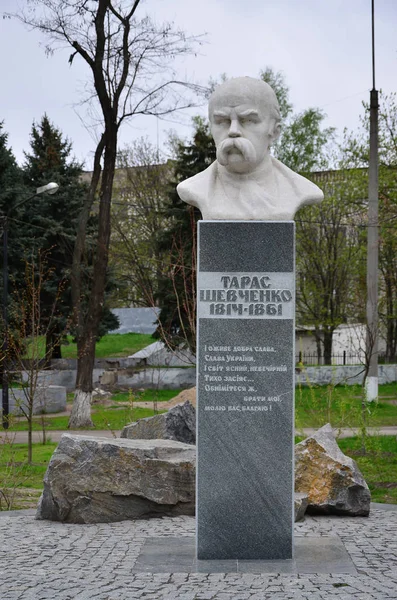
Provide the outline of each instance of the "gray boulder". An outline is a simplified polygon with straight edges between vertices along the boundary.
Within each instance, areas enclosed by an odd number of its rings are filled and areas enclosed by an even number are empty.
[[[308,498],[307,494],[299,493],[294,493],[294,517],[295,522],[303,520],[308,504]]]
[[[177,405],[165,413],[141,419],[124,427],[121,433],[121,438],[136,439],[166,439],[179,441],[188,444],[195,444],[196,440],[196,412],[194,407],[188,400],[185,403]]]
[[[195,506],[195,448],[175,441],[167,440],[148,441],[144,440],[115,439],[111,440],[97,437],[64,434],[50,461],[44,480],[44,490],[39,502],[36,518],[75,523],[113,522],[142,517],[165,515],[193,515]]]
[[[355,461],[349,457],[343,454],[336,442],[331,425],[327,424],[305,440],[295,446],[295,492],[307,494],[308,498],[308,505],[307,512],[314,514],[333,514],[357,516],[368,516],[370,509],[370,491]]]

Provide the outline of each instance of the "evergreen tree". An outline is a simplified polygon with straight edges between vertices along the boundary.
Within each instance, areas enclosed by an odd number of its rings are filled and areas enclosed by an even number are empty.
[[[9,209],[17,203],[19,196],[23,191],[21,173],[14,156],[11,150],[8,146],[8,136],[4,129],[4,124],[0,121],[0,225],[1,247],[3,244],[4,224],[4,220],[7,216]],[[8,271],[12,274],[15,270],[15,266],[18,262],[18,256],[13,243],[17,236],[17,233],[14,222],[8,222]],[[0,318],[0,339],[4,340],[4,327],[3,316],[1,313]],[[3,278],[1,278],[0,285],[1,304],[3,307]],[[3,358],[2,347],[0,345],[0,375],[2,371],[1,367]],[[1,254],[1,270],[3,270],[3,251]]]
[[[168,205],[166,209],[166,215],[170,224],[159,234],[157,243],[161,252],[169,251],[169,262],[167,275],[160,280],[158,298],[161,309],[156,335],[162,338],[170,348],[175,348],[181,344],[188,345],[194,354],[196,349],[195,330],[196,306],[195,292],[196,280],[196,225],[200,215],[198,209],[188,205],[180,199],[176,191],[176,186],[182,181],[204,170],[215,160],[216,152],[214,143],[210,133],[208,123],[200,118],[194,118],[194,124],[195,130],[192,142],[187,143],[176,141],[176,157],[173,178],[168,185]]]
[[[24,181],[27,188],[31,191],[50,182],[57,182],[60,188],[55,195],[41,194],[24,205],[21,220],[21,235],[19,241],[23,253],[29,261],[39,253],[45,256],[47,268],[52,272],[41,293],[41,315],[44,323],[51,317],[53,325],[47,330],[46,341],[46,359],[61,358],[61,339],[71,315],[70,282],[70,271],[78,216],[82,206],[86,187],[81,181],[82,167],[72,156],[72,144],[50,121],[45,114],[39,124],[33,123],[30,142],[30,152],[25,154]],[[53,314],[55,303],[56,313],[55,319]]]
[[[0,220],[1,234],[3,234],[3,221],[12,207],[17,204],[23,191],[21,171],[18,166],[11,150],[8,146],[8,134],[3,131],[4,124],[0,121]],[[9,244],[8,258],[9,264],[9,270],[12,271],[17,260],[17,255],[12,244]],[[15,227],[14,223],[11,220],[8,225],[8,234],[10,239],[14,239]],[[1,291],[3,283],[1,279],[0,285]]]
[[[6,214],[8,207],[16,200],[21,182],[21,174],[12,151],[8,146],[8,135],[4,130],[4,123],[0,121],[0,210],[2,215]]]
[[[45,114],[39,124],[33,124],[31,135],[31,152],[25,153],[24,178],[26,187],[32,190],[53,181],[59,184],[59,190],[55,195],[41,194],[25,205],[21,221],[19,244],[27,257],[39,254],[46,256],[47,268],[52,272],[41,292],[41,316],[45,325],[49,318],[52,324],[47,330],[46,339],[46,356],[48,360],[61,357],[61,340],[71,321],[72,304],[70,291],[71,285],[71,270],[78,217],[82,208],[88,187],[81,181],[82,167],[72,156],[72,144],[50,121]],[[93,254],[93,234],[96,227],[97,217],[91,217],[86,246],[86,266],[85,279],[86,285],[91,277]],[[109,326],[117,327],[118,319],[113,319]],[[106,320],[109,316],[109,310],[103,315]]]
[[[3,123],[0,121],[0,211],[1,235],[3,232],[3,220],[7,215],[12,207],[16,205],[24,192],[22,182],[22,175],[11,150],[8,146],[8,134],[3,131]],[[8,255],[9,269],[12,273],[14,266],[18,259],[15,251],[14,244],[9,244]],[[8,224],[8,233],[10,240],[14,240],[16,229],[15,223],[11,220]],[[15,215],[11,212],[10,218]],[[0,281],[0,287],[4,283]]]

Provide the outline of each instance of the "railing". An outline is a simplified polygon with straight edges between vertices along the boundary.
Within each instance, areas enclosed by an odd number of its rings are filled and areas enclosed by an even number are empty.
[[[296,364],[302,364],[308,366],[312,366],[335,365],[335,366],[362,365],[365,363],[365,356],[363,351],[361,354],[344,351],[343,352],[331,355],[331,362],[326,362],[323,353],[319,356],[317,352],[300,352],[295,356]],[[385,353],[379,353],[378,358],[379,364],[395,364],[397,360],[396,358],[388,358]]]
[[[331,362],[326,361],[323,354],[320,355],[316,352],[299,352],[296,356],[296,363],[300,363],[309,366],[320,366],[329,364],[338,366],[353,365],[358,365],[363,364],[363,360],[364,356],[356,353],[351,353],[344,351],[341,353],[331,355]]]

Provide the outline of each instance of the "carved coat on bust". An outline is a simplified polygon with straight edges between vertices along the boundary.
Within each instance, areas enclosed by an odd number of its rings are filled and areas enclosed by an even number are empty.
[[[204,220],[292,220],[298,209],[304,205],[321,202],[324,194],[314,183],[297,174],[269,154],[270,146],[277,138],[280,132],[280,119],[278,103],[272,88],[262,81],[245,77],[230,80],[216,88],[210,99],[209,106],[209,115],[211,127],[217,150],[217,160],[202,172],[180,183],[176,189],[182,200],[200,209]]]

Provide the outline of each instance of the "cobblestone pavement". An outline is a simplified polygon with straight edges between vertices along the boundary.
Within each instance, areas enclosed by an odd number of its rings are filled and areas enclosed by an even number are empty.
[[[34,520],[34,516],[0,513],[0,600],[131,600],[321,600],[325,599],[397,600],[397,507],[387,510],[374,507],[369,518],[323,517],[306,517],[305,521],[296,525],[296,536],[321,536],[338,535],[349,553],[357,570],[357,575],[307,574],[303,575],[223,573],[210,574],[200,573],[151,574],[147,573],[132,574],[131,570],[145,540],[149,537],[190,536],[194,534],[194,519],[190,517],[167,518],[124,522],[112,524],[76,525]]]

